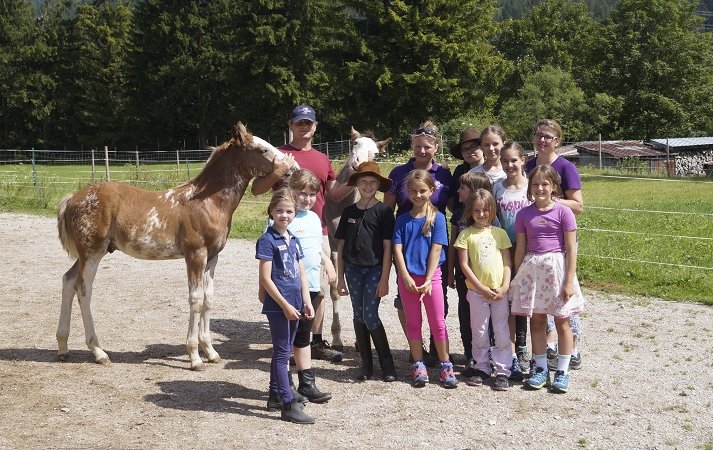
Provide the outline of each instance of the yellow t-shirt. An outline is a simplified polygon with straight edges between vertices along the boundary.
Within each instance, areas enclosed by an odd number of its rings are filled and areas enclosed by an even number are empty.
[[[455,242],[455,248],[468,250],[470,268],[481,283],[490,288],[496,289],[502,285],[504,268],[501,251],[512,246],[509,238],[505,230],[493,226],[481,229],[469,226],[460,233]],[[466,278],[466,284],[469,289],[475,288]]]

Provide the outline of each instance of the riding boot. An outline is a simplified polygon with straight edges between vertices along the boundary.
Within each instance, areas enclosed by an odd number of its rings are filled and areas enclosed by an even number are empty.
[[[283,405],[283,408],[281,414],[281,419],[298,424],[314,424],[315,420],[310,416],[304,412],[304,405],[293,398],[291,402]]]
[[[371,379],[373,372],[373,363],[369,330],[364,323],[360,323],[355,320],[353,323],[361,361],[361,372],[356,378],[360,381]]]
[[[383,324],[370,332],[379,360],[382,369],[383,381],[387,382],[391,382],[395,381],[397,377],[393,358]]]
[[[309,402],[309,399],[299,393],[293,381],[293,375],[291,371],[288,371],[289,378],[289,382],[290,386],[293,396],[299,403],[304,404]]]
[[[298,375],[299,383],[298,392],[309,399],[310,402],[315,403],[325,403],[331,399],[332,397],[331,393],[325,393],[320,391],[316,386],[316,384],[314,368],[310,368],[302,371],[298,371]]]
[[[267,410],[271,412],[282,410],[282,402],[278,392],[270,390],[269,395],[267,402]]]

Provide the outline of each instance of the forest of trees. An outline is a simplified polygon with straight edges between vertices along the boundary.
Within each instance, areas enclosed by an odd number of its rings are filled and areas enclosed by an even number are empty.
[[[393,1],[357,0],[104,0],[3,0],[0,4],[0,148],[86,148],[107,145],[121,149],[196,148],[224,140],[231,125],[241,119],[257,135],[280,143],[290,109],[300,102],[314,105],[320,119],[319,140],[333,140],[345,135],[350,126],[372,130],[380,137],[404,138],[417,123],[429,118],[441,125],[447,139],[455,139],[462,127],[500,122],[513,138],[527,141],[532,123],[542,117],[556,118],[565,126],[565,140],[604,139],[639,139],[666,136],[713,135],[713,40],[704,30],[701,14],[713,2],[692,0],[462,0],[455,5],[449,0]]]

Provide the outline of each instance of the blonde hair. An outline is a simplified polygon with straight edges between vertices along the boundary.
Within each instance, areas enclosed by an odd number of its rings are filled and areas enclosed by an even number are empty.
[[[507,138],[506,133],[502,127],[496,124],[492,124],[482,130],[480,135],[481,137],[481,143],[487,133],[491,133],[496,135],[500,137],[502,142],[506,142]]]
[[[409,172],[405,180],[405,184],[408,188],[412,182],[420,182],[425,184],[430,188],[432,192],[435,191],[436,186],[429,172],[425,170],[416,169]],[[422,229],[423,236],[431,236],[431,229],[435,221],[438,210],[429,200],[425,205],[426,213],[426,219]]]
[[[268,217],[274,220],[271,215],[271,210],[275,207],[281,202],[287,202],[292,203],[295,209],[297,209],[297,201],[290,188],[283,188],[274,192],[272,196],[267,209]]]
[[[491,225],[497,215],[497,209],[495,199],[490,191],[482,188],[479,188],[470,195],[466,202],[462,221],[468,226],[472,225],[475,221],[472,216],[473,214],[474,202],[477,200],[482,200],[488,210],[488,216],[489,222]]]
[[[421,133],[417,134],[415,133],[411,135],[411,147],[413,147],[413,143],[415,138],[419,136],[425,136],[430,139],[435,143],[436,147],[436,152],[442,148],[442,142],[439,136],[439,132],[438,128],[436,124],[430,120],[421,123],[415,131],[422,130],[430,130],[430,133]],[[432,131],[433,135],[430,134]]]
[[[459,183],[466,187],[470,190],[471,194],[478,189],[485,189],[492,192],[492,184],[490,180],[485,173],[479,172],[466,172],[459,177]]]
[[[306,188],[312,188],[315,192],[319,192],[321,185],[319,181],[312,171],[305,169],[299,169],[293,173],[289,179],[288,184],[289,188],[296,191],[304,190]]]
[[[549,165],[544,164],[535,167],[529,174],[528,176],[527,199],[534,202],[534,197],[531,192],[532,184],[532,180],[536,174],[542,174],[546,180],[550,182],[552,186],[552,197],[561,197],[561,178],[557,171]]]
[[[541,126],[548,127],[555,131],[556,136],[555,137],[561,140],[562,136],[562,130],[560,124],[556,121],[552,119],[540,119],[535,125],[533,129],[533,134],[537,132],[537,131]]]

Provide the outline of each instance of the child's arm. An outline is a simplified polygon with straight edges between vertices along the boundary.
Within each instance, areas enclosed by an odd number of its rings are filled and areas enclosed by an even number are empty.
[[[287,302],[287,301],[276,286],[271,277],[272,265],[272,261],[268,260],[260,260],[259,265],[259,274],[260,284],[270,296],[280,307],[288,320],[298,320],[300,316],[299,311]],[[303,276],[304,284],[306,280]]]
[[[509,288],[511,276],[511,267],[510,248],[500,249],[503,263],[503,280],[501,286],[495,290],[496,296],[495,300],[500,300],[506,297],[507,292]]]
[[[438,264],[442,250],[442,245],[437,243],[432,243],[429,251],[427,263],[427,268],[423,285],[417,287],[418,292],[422,293],[424,295],[430,295],[432,288],[431,280],[435,272],[438,267]]]
[[[398,275],[400,276],[402,281],[408,290],[413,292],[417,292],[418,288],[415,282],[409,273],[406,267],[405,260],[403,254],[403,244],[394,244],[392,249],[395,263]]]
[[[299,262],[301,282],[301,287],[303,302],[303,311],[305,319],[310,319],[314,318],[314,311],[313,307],[311,303],[311,298],[309,290],[308,282],[304,265],[303,260],[300,260]]]
[[[451,224],[451,235],[448,251],[448,259],[447,264],[448,268],[447,279],[448,286],[455,289],[455,274],[456,260],[458,257],[458,253],[454,245],[456,240],[458,236],[458,228],[455,224]]]
[[[527,246],[527,238],[525,233],[518,232],[516,235],[516,245],[514,259],[514,265],[513,265],[515,272],[517,272],[526,254]]]
[[[489,288],[481,283],[472,270],[469,264],[468,250],[463,248],[458,248],[458,256],[462,271],[467,280],[475,287],[475,290],[487,299],[493,299],[495,293]]]
[[[324,249],[321,253],[321,261],[324,267],[329,283],[333,285],[337,280],[337,274],[335,270],[334,266],[328,253]]]
[[[377,297],[383,297],[389,294],[389,280],[392,261],[391,239],[383,239],[383,246],[384,250],[383,252],[381,276],[377,285],[376,294]]]
[[[345,280],[344,267],[343,250],[345,242],[342,238],[337,241],[338,245],[337,268],[337,291],[340,296],[345,296],[349,295],[349,294]]]
[[[564,232],[565,248],[565,277],[562,290],[562,297],[565,302],[574,294],[574,280],[576,272],[577,249],[576,236],[576,230]]]

